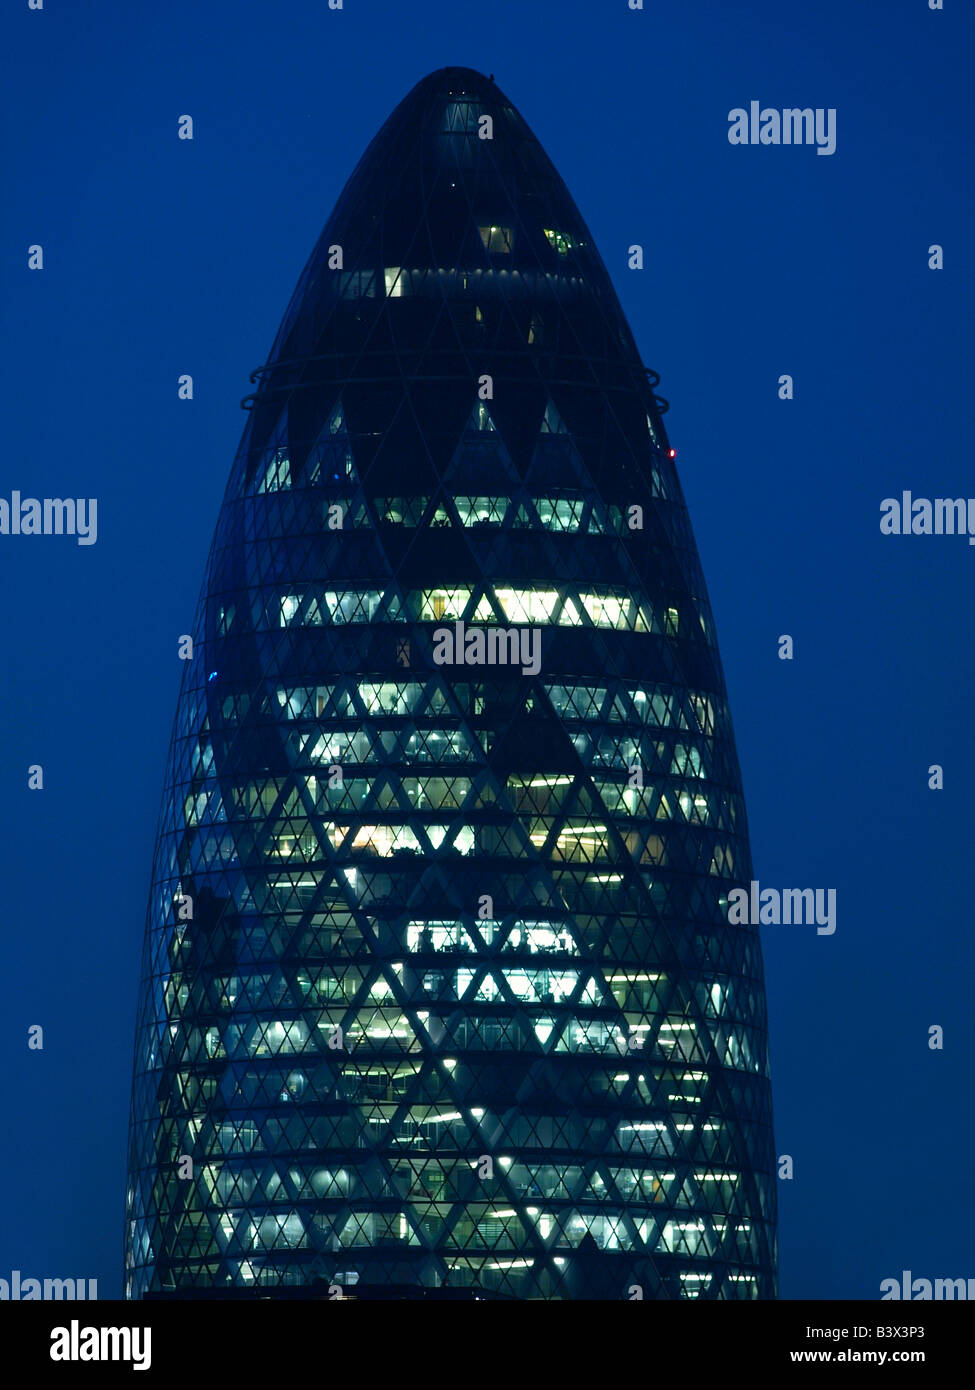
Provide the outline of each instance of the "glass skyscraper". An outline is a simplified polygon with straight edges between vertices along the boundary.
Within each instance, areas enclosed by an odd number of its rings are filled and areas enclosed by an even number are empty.
[[[423,79],[394,111],[351,176],[301,277],[266,364],[255,373],[246,426],[219,516],[176,715],[151,887],[136,1038],[125,1237],[126,1295],[304,1292],[319,1296],[712,1299],[775,1298],[775,1183],[763,976],[757,927],[728,924],[727,892],[752,878],[740,775],[709,603],[655,388],[586,226],[547,155],[492,78],[448,68]]]

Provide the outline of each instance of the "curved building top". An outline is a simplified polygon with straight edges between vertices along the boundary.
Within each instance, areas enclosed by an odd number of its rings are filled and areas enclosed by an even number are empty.
[[[660,410],[606,269],[566,185],[526,122],[492,79],[466,67],[440,68],[419,82],[395,109],[353,170],[300,278],[251,402],[256,409],[244,445],[259,452],[279,425],[283,401],[310,388],[319,402],[351,377],[370,382],[384,376],[457,381],[455,421],[447,402],[447,434],[455,440],[470,409],[469,383],[485,371],[523,379],[528,358],[543,359],[545,375],[574,387],[620,388],[631,398],[636,383],[647,408],[642,416],[619,424],[642,443],[650,420],[650,445],[663,453],[666,443]],[[511,404],[523,421],[534,413],[522,392]],[[572,421],[559,403],[569,430],[585,439],[585,415]],[[534,404],[539,421],[548,402],[540,397]],[[510,432],[516,439],[519,427],[513,412]]]

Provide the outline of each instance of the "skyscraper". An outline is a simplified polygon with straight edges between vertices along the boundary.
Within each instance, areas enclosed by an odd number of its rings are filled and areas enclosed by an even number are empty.
[[[301,277],[256,388],[218,522],[178,705],[150,895],[135,1057],[126,1226],[126,1294],[339,1289],[351,1297],[773,1298],[775,1189],[763,978],[757,928],[727,923],[727,892],[752,877],[741,783],[709,603],[655,388],[585,224],[546,154],[494,81],[467,69],[442,69],[419,83],[393,113],[354,171]]]

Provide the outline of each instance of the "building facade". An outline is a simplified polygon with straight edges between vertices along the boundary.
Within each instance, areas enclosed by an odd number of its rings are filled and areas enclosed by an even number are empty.
[[[747,1299],[775,1297],[775,1183],[763,975],[757,928],[727,923],[727,892],[752,877],[740,775],[709,603],[655,388],[585,224],[543,149],[491,78],[449,68],[422,80],[396,109],[356,167],[304,271],[253,394],[208,561],[191,660],[185,662],[153,872],[136,1039],[125,1238],[126,1296],[305,1293],[373,1297]]]

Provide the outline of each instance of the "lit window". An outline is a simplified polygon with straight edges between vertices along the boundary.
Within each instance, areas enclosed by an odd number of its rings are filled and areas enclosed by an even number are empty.
[[[486,403],[479,400],[476,405],[472,414],[472,427],[479,431],[495,431],[495,427]]]
[[[413,711],[418,705],[423,689],[418,683],[383,683],[361,682],[357,688],[368,714],[404,715]]]
[[[420,605],[419,616],[421,620],[461,619],[471,597],[472,589],[464,588],[425,590],[420,593]]]
[[[454,500],[461,523],[465,526],[490,525],[500,524],[509,505],[510,499],[506,497],[475,496],[455,496]]]
[[[264,1056],[282,1053],[292,1053],[303,1049],[308,1039],[308,1025],[300,1020],[286,1022],[276,1021],[258,1025],[250,1040],[250,1049],[253,1055]]]
[[[549,243],[560,256],[564,257],[576,244],[571,236],[556,230],[545,228],[544,233]]]
[[[549,400],[544,414],[540,430],[541,434],[567,434],[566,427],[553,402]]]
[[[295,1212],[287,1215],[267,1215],[250,1225],[251,1247],[257,1249],[297,1248],[307,1243],[307,1239],[301,1217]]]
[[[493,225],[479,227],[480,236],[484,245],[488,252],[494,253],[511,254],[513,239],[513,228]]]
[[[351,844],[352,850],[363,850],[374,853],[382,857],[388,857],[399,850],[410,850],[417,853],[420,848],[416,835],[408,826],[384,825],[362,825],[357,828]],[[336,833],[343,828],[335,827]]]
[[[594,625],[613,628],[617,630],[633,630],[646,633],[652,629],[641,604],[626,595],[618,595],[605,593],[580,593],[580,600]]]
[[[558,592],[554,591],[496,588],[496,595],[504,610],[505,616],[509,622],[532,623],[549,622],[559,598]]]
[[[306,611],[299,624],[305,626],[317,626],[327,620],[333,623],[355,623],[372,621],[382,602],[384,591],[374,590],[325,591],[320,601],[313,598],[308,604]],[[301,596],[285,595],[280,599],[280,626],[285,627],[294,624],[302,602]]]
[[[291,488],[290,462],[286,448],[273,449],[266,467],[264,475],[258,489],[259,494]]]
[[[561,532],[573,532],[579,529],[585,504],[583,499],[572,499],[538,498],[533,499],[541,522],[546,529]]]

